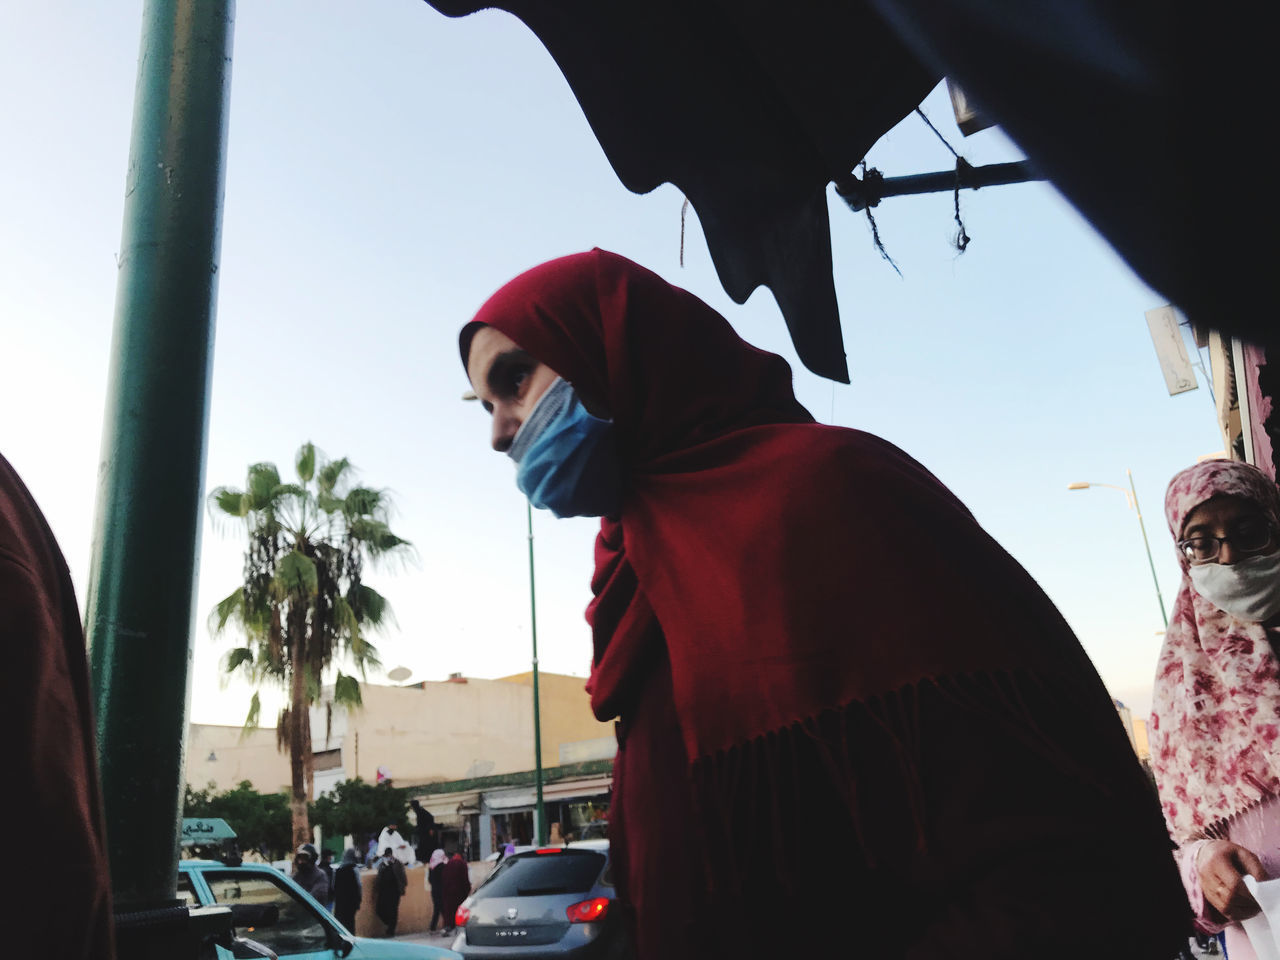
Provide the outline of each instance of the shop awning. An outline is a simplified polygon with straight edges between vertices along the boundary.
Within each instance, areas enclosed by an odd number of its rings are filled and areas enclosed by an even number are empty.
[[[534,807],[536,799],[535,791],[533,787],[525,789],[498,791],[484,794],[482,809],[489,811],[508,811]]]
[[[1144,280],[1202,324],[1255,340],[1276,327],[1269,304],[1271,269],[1263,260],[1280,193],[1246,177],[1226,183],[1219,166],[1245,169],[1267,153],[1267,110],[1257,102],[1271,87],[1270,31],[1262,27],[1263,7],[1242,17],[1197,5],[1156,1],[1084,5],[1074,0],[864,0],[743,3],[739,0],[507,0],[427,0],[450,17],[494,6],[516,15],[539,37],[564,74],[620,181],[637,194],[673,182],[697,210],[723,289],[739,303],[762,283],[774,292],[802,362],[821,376],[848,381],[834,288],[825,190],[828,183],[850,173],[874,142],[912,110],[944,75],[958,81],[971,101],[993,118]],[[1248,190],[1247,197],[1229,196],[1224,186]]]
[[[480,792],[475,790],[448,794],[430,795],[419,798],[420,806],[428,812],[440,823],[455,823],[459,817],[468,813],[478,812]]]
[[[611,775],[591,778],[562,780],[544,784],[543,791],[544,802],[596,797],[608,792],[612,783]],[[522,809],[532,809],[536,803],[536,792],[534,786],[485,792],[483,796],[484,806],[488,811],[508,811]]]

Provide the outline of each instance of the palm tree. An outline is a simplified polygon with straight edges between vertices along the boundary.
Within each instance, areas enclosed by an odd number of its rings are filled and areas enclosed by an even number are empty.
[[[248,536],[243,583],[216,606],[210,617],[210,630],[216,637],[234,623],[247,642],[228,651],[222,663],[227,674],[243,673],[255,687],[244,729],[256,729],[260,718],[259,687],[268,683],[288,690],[288,702],[277,719],[277,743],[282,752],[288,747],[291,764],[291,808],[294,846],[311,840],[307,811],[313,792],[310,708],[319,699],[322,679],[332,666],[336,669],[333,703],[353,708],[362,704],[358,679],[335,668],[341,662],[353,664],[363,680],[368,669],[382,666],[367,634],[391,623],[391,610],[385,598],[362,580],[365,562],[406,555],[412,546],[389,529],[387,521],[389,502],[384,491],[349,484],[352,467],[346,458],[324,462],[310,441],[299,448],[295,464],[298,483],[282,483],[276,465],[267,462],[250,465],[244,490],[218,486],[209,496],[211,510],[244,520]]]

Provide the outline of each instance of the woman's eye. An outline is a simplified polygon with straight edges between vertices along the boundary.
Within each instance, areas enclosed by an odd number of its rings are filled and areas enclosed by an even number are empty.
[[[1259,518],[1249,518],[1239,523],[1231,532],[1232,538],[1241,550],[1259,550],[1265,547],[1269,543],[1271,536],[1270,528],[1266,521]]]
[[[1186,539],[1183,543],[1184,553],[1190,561],[1210,559],[1216,553],[1217,541],[1206,537],[1194,537]]]

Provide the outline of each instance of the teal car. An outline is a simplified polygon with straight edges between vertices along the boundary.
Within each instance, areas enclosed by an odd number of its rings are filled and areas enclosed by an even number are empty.
[[[226,906],[231,909],[237,937],[249,939],[268,947],[281,960],[335,960],[342,957],[352,960],[462,960],[459,954],[440,947],[355,936],[289,877],[269,865],[248,863],[232,866],[213,860],[179,860],[178,893],[190,906]],[[257,953],[217,947],[219,960],[261,956]]]

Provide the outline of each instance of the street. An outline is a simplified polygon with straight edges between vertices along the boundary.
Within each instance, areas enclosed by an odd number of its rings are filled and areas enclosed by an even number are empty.
[[[397,941],[426,944],[451,948],[457,936],[445,937],[428,933],[420,933],[407,934],[395,937]],[[1191,946],[1191,955],[1198,960],[1222,960],[1223,955],[1219,947],[1211,952],[1199,950],[1192,941]],[[1170,960],[1179,960],[1171,957]]]

